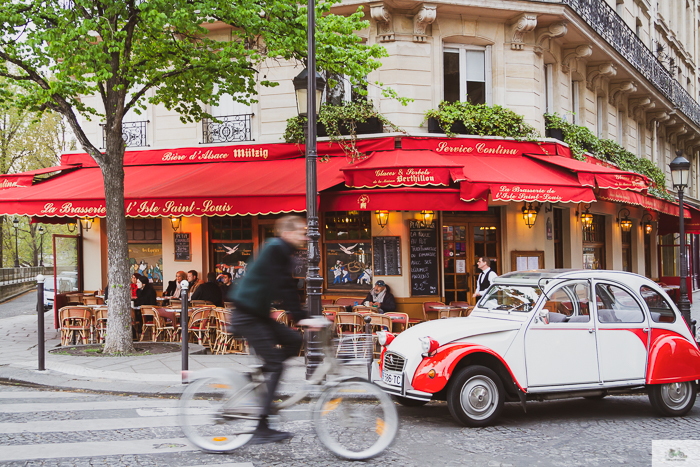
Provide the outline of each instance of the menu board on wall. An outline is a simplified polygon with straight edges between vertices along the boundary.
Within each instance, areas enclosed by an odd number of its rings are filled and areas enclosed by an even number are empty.
[[[438,274],[438,240],[437,231],[434,224],[431,228],[426,228],[421,221],[409,221],[410,268],[411,286],[411,296],[437,295],[439,279]]]
[[[174,261],[191,261],[191,240],[190,233],[174,233]]]
[[[293,276],[297,278],[302,278],[306,277],[307,270],[308,266],[308,248],[296,249],[293,257],[294,267]]]
[[[383,236],[381,237],[373,237],[373,262],[375,275],[401,275],[401,258],[400,245],[401,237],[397,236]]]

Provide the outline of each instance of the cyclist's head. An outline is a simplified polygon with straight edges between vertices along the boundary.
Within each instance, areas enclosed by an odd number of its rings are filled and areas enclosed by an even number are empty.
[[[290,216],[284,216],[276,221],[275,228],[281,238],[286,242],[296,247],[302,247],[308,239],[306,235],[306,223],[302,217],[288,215]]]

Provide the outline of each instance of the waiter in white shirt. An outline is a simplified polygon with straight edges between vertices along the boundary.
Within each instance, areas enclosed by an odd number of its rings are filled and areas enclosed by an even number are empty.
[[[476,290],[472,297],[478,298],[482,296],[490,286],[495,278],[499,276],[490,268],[491,261],[489,257],[484,257],[479,258],[477,262],[477,266],[482,272],[478,275]]]

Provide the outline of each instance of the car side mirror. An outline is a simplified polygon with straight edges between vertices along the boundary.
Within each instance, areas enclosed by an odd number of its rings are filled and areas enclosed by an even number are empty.
[[[541,308],[538,313],[539,318],[541,322],[545,324],[549,324],[549,310],[546,308]]]

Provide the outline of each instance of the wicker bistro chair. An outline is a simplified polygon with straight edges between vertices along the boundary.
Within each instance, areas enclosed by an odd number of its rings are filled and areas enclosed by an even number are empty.
[[[106,334],[107,326],[107,318],[108,312],[107,308],[98,308],[93,311],[94,315],[94,322],[95,336],[98,343],[104,343]]]
[[[213,307],[204,307],[196,310],[191,314],[188,325],[188,332],[197,337],[198,343],[200,345],[211,346],[211,342],[209,338],[209,324],[212,308]]]
[[[441,302],[424,302],[423,307],[424,321],[428,321],[436,319],[439,319],[440,315],[439,311],[433,307],[438,306],[445,306],[445,304]]]
[[[394,333],[399,333],[405,331],[408,327],[409,319],[408,314],[404,313],[394,312],[389,312],[382,315],[390,318],[392,325],[390,329]]]
[[[370,324],[373,338],[374,346],[374,357],[378,357],[381,353],[381,346],[378,345],[378,341],[377,332],[385,330],[391,331],[392,327],[392,322],[391,317],[383,314],[373,313],[369,315],[371,319]]]
[[[214,306],[216,305],[212,302],[207,300],[194,300],[190,301],[190,303],[193,308],[195,307],[210,306]]]
[[[440,310],[439,315],[441,319],[444,318],[451,318],[460,317],[463,311],[461,307],[452,307],[446,310]]]
[[[353,312],[356,313],[364,314],[373,313],[377,313],[377,308],[375,307],[371,307],[360,305],[353,307]]]
[[[363,333],[364,325],[363,315],[358,313],[339,312],[336,313],[334,323],[337,335],[342,336],[358,334]]]
[[[218,353],[225,354],[230,353],[247,354],[249,353],[247,341],[241,336],[235,333],[232,323],[232,315],[231,310],[216,307],[215,312],[217,316],[217,336],[216,343],[213,349],[214,353]]]
[[[175,329],[174,324],[168,323],[165,318],[160,316],[157,308],[154,307],[153,310],[155,316],[156,332],[155,340],[157,341],[161,334],[164,334],[168,342],[173,342],[175,338]]]
[[[85,296],[83,297],[82,298],[82,303],[87,306],[88,305],[95,305],[104,304],[99,302],[102,300],[97,298],[99,297],[94,296]]]
[[[139,341],[143,341],[144,338],[150,330],[151,340],[155,342],[157,340],[157,336],[156,323],[159,318],[154,306],[147,306],[145,305],[141,307],[142,325],[141,335]]]
[[[75,337],[82,339],[83,344],[87,344],[89,338],[92,330],[92,309],[80,306],[68,306],[61,309],[59,314],[61,325],[61,345],[70,345]]]

